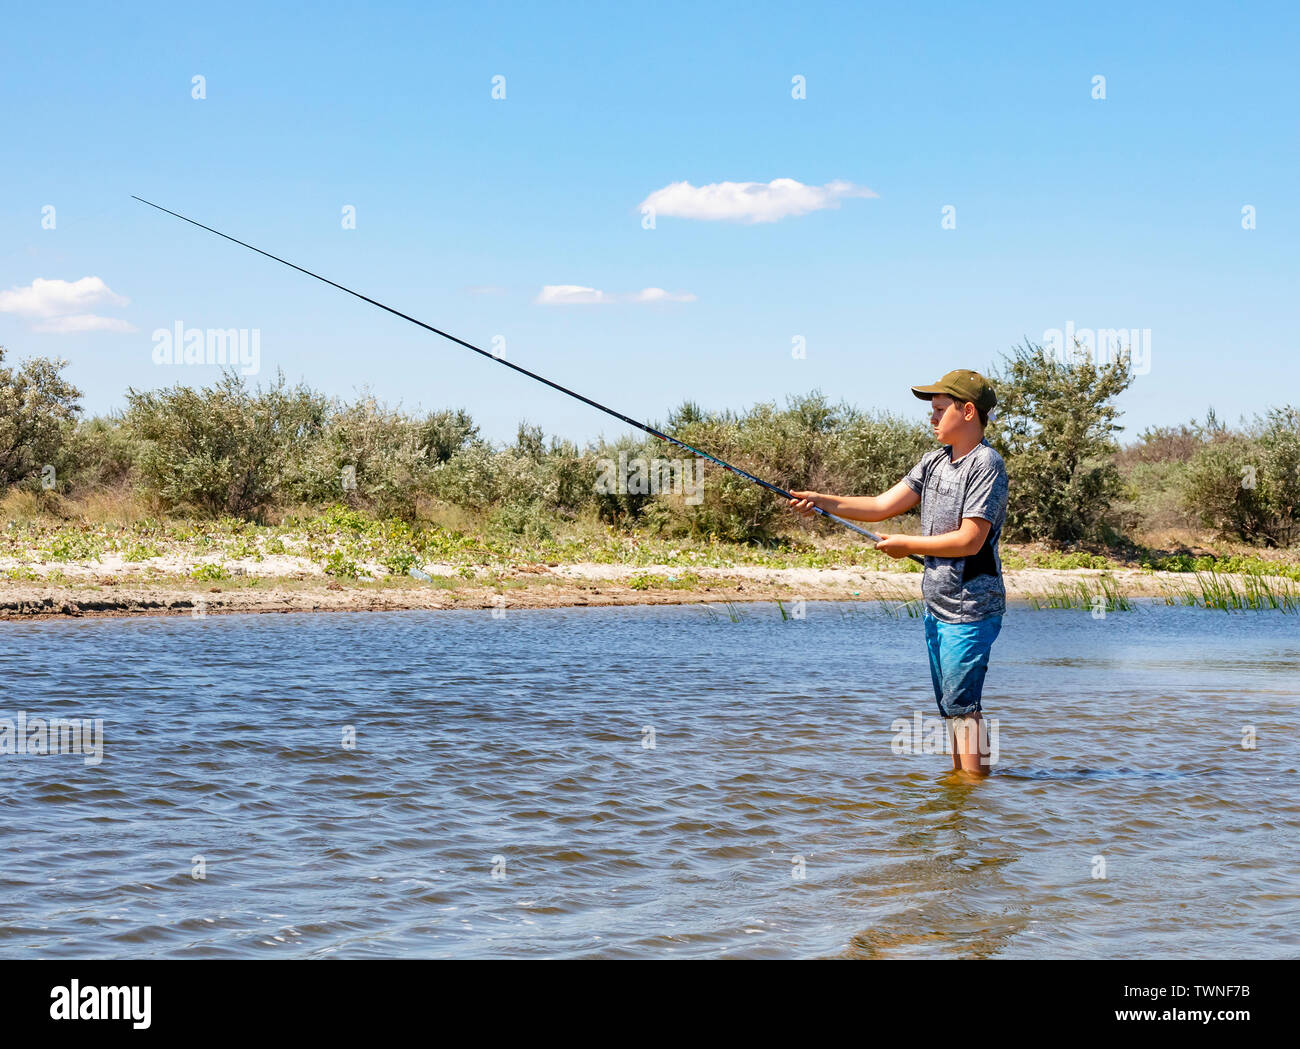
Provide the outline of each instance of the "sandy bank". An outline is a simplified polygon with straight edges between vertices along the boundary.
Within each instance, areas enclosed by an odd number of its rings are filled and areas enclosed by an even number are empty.
[[[467,575],[452,565],[425,565],[428,580],[396,575],[377,581],[333,580],[299,558],[285,558],[280,562],[242,566],[226,561],[235,578],[214,583],[181,576],[122,574],[122,566],[65,566],[57,582],[39,579],[0,581],[0,619],[22,619],[69,616],[198,615],[246,612],[385,611],[408,609],[552,608],[556,607],[814,600],[909,601],[920,599],[920,573],[878,571],[860,568],[819,569],[746,567],[683,569],[671,566],[613,564],[523,565],[507,571]],[[1009,599],[1044,598],[1063,587],[1076,588],[1081,582],[1095,589],[1102,575],[1113,581],[1116,592],[1127,597],[1177,596],[1196,586],[1190,574],[1129,569],[1101,570],[1020,569],[1005,572]]]

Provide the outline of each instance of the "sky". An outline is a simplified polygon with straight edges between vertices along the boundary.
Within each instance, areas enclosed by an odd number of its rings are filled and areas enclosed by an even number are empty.
[[[5,148],[0,199],[0,339],[10,366],[28,356],[62,357],[90,415],[122,409],[128,390],[212,383],[222,366],[164,359],[172,332],[245,330],[249,382],[286,378],[348,400],[367,393],[408,410],[467,409],[490,440],[511,441],[521,419],[578,442],[627,432],[616,420],[362,302],[130,199],[135,193],[310,269],[651,424],[685,401],[734,411],[816,390],[859,407],[928,417],[909,389],[959,367],[994,372],[1016,345],[1069,330],[1127,329],[1141,372],[1120,399],[1127,441],[1147,427],[1202,419],[1210,406],[1226,422],[1300,399],[1297,331],[1300,15],[1292,4],[580,4],[476,4],[25,5],[8,9],[0,56]]]

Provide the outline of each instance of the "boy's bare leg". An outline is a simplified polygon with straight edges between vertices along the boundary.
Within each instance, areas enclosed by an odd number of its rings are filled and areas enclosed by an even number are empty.
[[[985,756],[981,753],[980,742],[982,723],[982,714],[978,711],[973,714],[952,719],[954,768],[979,775],[989,775],[990,767],[981,759]]]

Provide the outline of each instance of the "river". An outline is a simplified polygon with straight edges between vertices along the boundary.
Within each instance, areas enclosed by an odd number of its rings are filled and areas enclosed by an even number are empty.
[[[1009,609],[985,685],[985,716],[997,720],[997,764],[985,780],[952,775],[948,755],[928,753],[912,729],[935,715],[920,621],[870,604],[813,603],[788,619],[770,602],[725,609],[694,606],[57,620],[0,624],[0,716],[14,726],[0,764],[0,957],[1294,957],[1300,949],[1296,779],[1300,744],[1300,618],[1273,612],[1228,613],[1139,602],[1131,612]],[[19,753],[18,718],[89,719],[82,753]],[[87,744],[102,718],[102,755]]]

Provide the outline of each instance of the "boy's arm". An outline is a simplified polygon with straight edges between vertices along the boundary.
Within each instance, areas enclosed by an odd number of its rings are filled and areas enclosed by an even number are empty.
[[[964,517],[958,529],[942,534],[930,536],[895,535],[884,536],[876,548],[896,558],[914,554],[925,556],[947,558],[959,558],[973,556],[982,548],[992,526],[990,521],[975,517]]]
[[[789,504],[791,508],[807,516],[812,514],[814,505],[843,519],[870,522],[881,521],[904,513],[920,503],[920,494],[909,486],[905,479],[880,496],[844,497],[808,491],[795,491],[790,494],[795,497]]]

